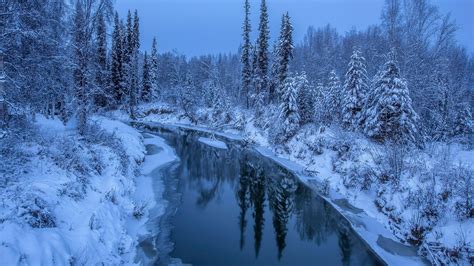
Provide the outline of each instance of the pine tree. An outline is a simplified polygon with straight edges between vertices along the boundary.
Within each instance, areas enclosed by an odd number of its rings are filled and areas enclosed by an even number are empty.
[[[294,135],[298,129],[300,123],[300,119],[297,101],[297,95],[298,83],[295,78],[290,77],[286,80],[283,92],[282,102],[280,106],[280,120],[283,122],[281,130],[282,130],[281,135],[278,141],[285,142]]]
[[[332,115],[329,109],[329,102],[330,96],[328,87],[326,86],[321,82],[319,82],[316,87],[315,94],[315,110],[316,108],[315,114],[317,121],[324,124],[329,124],[331,120]]]
[[[290,61],[293,57],[293,49],[294,49],[292,36],[293,30],[288,12],[282,17],[282,24],[280,36],[278,46],[277,52],[278,64],[277,63],[278,69],[278,84],[279,84],[278,88],[281,92],[281,90],[286,79],[288,75],[289,65]],[[270,93],[271,100],[274,95],[272,91]]]
[[[251,96],[251,104],[256,108],[257,114],[258,115],[259,115],[263,105],[263,99],[262,94],[258,92],[257,87],[258,87],[260,82],[260,78],[258,72],[258,56],[257,45],[253,45],[251,48],[252,58],[252,83],[251,90],[252,90],[250,94]]]
[[[255,91],[259,98],[265,97],[268,93],[268,70],[269,62],[268,58],[269,38],[269,25],[266,1],[262,0],[260,9],[261,13],[260,15],[259,30],[259,35],[257,41],[256,52],[257,50],[257,55],[256,82]]]
[[[140,46],[139,37],[139,20],[137,11],[135,11],[133,19],[129,9],[127,16],[126,33],[124,37],[125,48],[124,51],[124,79],[125,83],[124,90],[125,95],[129,95],[127,100],[130,117],[133,119],[135,118],[135,109],[137,104],[138,84],[138,50]]]
[[[244,4],[245,14],[244,23],[242,28],[243,30],[243,40],[241,60],[242,68],[242,88],[241,93],[246,103],[246,107],[249,108],[249,100],[250,88],[252,80],[251,59],[251,49],[250,34],[251,30],[250,19],[250,5],[248,0],[245,0],[245,6]]]
[[[302,73],[294,77],[297,89],[297,98],[298,108],[300,119],[300,125],[304,125],[313,121],[315,113],[315,93],[313,89],[308,82],[306,73],[302,71]]]
[[[133,30],[132,37],[133,43],[132,41],[134,51],[138,51],[140,47],[140,36],[139,23],[139,19],[137,10],[136,9],[134,13],[134,17]]]
[[[473,119],[471,109],[469,104],[459,104],[456,109],[457,109],[454,124],[452,131],[452,135],[456,137],[466,138],[469,143],[469,140],[472,144],[472,138],[474,131]]]
[[[158,60],[157,43],[156,38],[153,38],[152,48],[151,53],[150,72],[150,78],[152,86],[152,95],[157,95],[158,85]]]
[[[76,1],[74,17],[74,40],[75,68],[74,73],[76,90],[77,112],[76,114],[77,118],[77,126],[80,134],[83,134],[85,130],[87,121],[87,110],[88,106],[87,87],[87,50],[88,48],[84,8],[81,1]]]
[[[133,51],[135,47],[134,42],[135,40],[133,32],[133,25],[131,11],[129,10],[128,9],[126,27],[125,31],[124,40],[125,50],[124,48],[125,54],[124,61],[126,64],[130,64]]]
[[[128,42],[128,49],[130,57],[128,67],[128,76],[130,88],[129,93],[130,96],[129,101],[129,111],[131,119],[135,119],[135,110],[137,103],[137,98],[139,86],[138,85],[138,59],[140,43],[139,38],[139,20],[137,11],[135,10],[134,14],[133,23],[129,24],[131,20],[131,16],[129,11],[129,17],[127,23],[127,34],[129,34],[127,38]]]
[[[368,108],[367,113],[367,118],[365,122],[365,132],[368,136],[380,141],[390,141],[394,143],[403,144],[415,142],[415,134],[417,133],[416,124],[418,117],[412,107],[412,103],[406,83],[400,78],[400,72],[393,57],[385,64],[385,69],[381,76],[379,81],[373,91],[374,95],[372,96],[374,100]]]
[[[118,13],[115,13],[114,23],[114,30],[112,36],[112,47],[111,78],[112,86],[114,93],[114,97],[116,104],[121,104],[123,100],[124,92],[123,86],[124,72],[124,65],[123,58],[124,54],[123,47],[123,40],[121,23],[119,19]]]
[[[273,46],[272,57],[272,63],[270,71],[269,86],[269,91],[271,96],[272,94],[271,100],[276,100],[280,101],[281,95],[281,89],[279,89],[280,84],[279,79],[279,73],[280,69],[279,64],[279,43],[280,42],[276,41]]]
[[[145,102],[149,102],[151,99],[151,95],[152,85],[150,71],[149,61],[147,55],[145,51],[144,57],[143,70],[142,83],[141,96],[141,100]]]
[[[340,121],[341,117],[341,95],[342,91],[341,84],[339,78],[334,70],[332,71],[331,71],[329,75],[327,87],[328,87],[328,100],[326,104],[331,115],[332,121]]]
[[[105,107],[107,104],[107,86],[108,88],[107,79],[107,45],[106,26],[104,17],[102,12],[98,13],[97,24],[97,68],[96,81],[98,89],[95,98],[95,104],[99,107]]]
[[[364,63],[365,59],[361,55],[360,51],[356,49],[352,55],[349,64],[349,68],[346,74],[345,79],[342,102],[343,126],[348,129],[356,131],[360,128],[359,122],[362,114],[366,95],[367,93],[367,85],[366,68]]]

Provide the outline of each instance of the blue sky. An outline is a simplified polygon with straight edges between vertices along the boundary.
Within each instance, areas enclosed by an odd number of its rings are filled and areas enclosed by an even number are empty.
[[[123,18],[128,9],[137,9],[140,15],[142,37],[142,49],[149,50],[153,36],[157,37],[159,52],[175,50],[188,56],[224,52],[235,52],[241,41],[241,29],[243,12],[242,8],[243,0],[117,0],[116,9]],[[283,12],[289,11],[295,30],[295,42],[301,41],[309,25],[317,27],[323,26],[329,23],[337,28],[341,34],[353,28],[363,29],[370,25],[379,23],[384,0],[267,0],[269,9],[271,33],[274,38],[279,30],[279,25]],[[460,27],[457,36],[458,42],[467,47],[470,53],[474,53],[474,35],[474,0],[436,0],[432,2],[439,6],[442,13],[450,12]],[[252,24],[255,35],[257,27],[260,0],[251,0],[252,10]]]

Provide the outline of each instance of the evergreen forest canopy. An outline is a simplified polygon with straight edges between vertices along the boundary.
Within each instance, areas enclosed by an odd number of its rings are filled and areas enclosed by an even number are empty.
[[[127,18],[120,18],[114,9],[112,0],[51,0],[28,1],[5,0],[0,3],[0,56],[3,60],[3,67],[1,99],[17,117],[34,118],[35,113],[58,117],[65,122],[75,118],[79,130],[83,131],[89,116],[94,113],[117,109],[127,110],[131,118],[135,118],[138,104],[162,100],[182,107],[193,121],[196,107],[210,107],[219,112],[228,112],[232,108],[238,107],[254,110],[257,119],[265,121],[268,110],[278,114],[282,125],[274,131],[273,142],[283,142],[295,134],[298,128],[308,123],[327,125],[336,124],[350,131],[360,132],[377,141],[422,144],[426,141],[469,140],[472,135],[473,56],[456,42],[455,35],[458,27],[449,14],[443,14],[428,0],[387,0],[381,14],[381,23],[362,30],[354,29],[341,35],[331,24],[317,28],[309,27],[303,41],[295,44],[292,35],[293,30],[291,14],[282,14],[281,27],[278,40],[272,41],[269,36],[268,16],[266,1],[262,0],[260,7],[251,7],[248,1],[244,2],[243,30],[241,48],[234,54],[206,55],[189,58],[176,52],[158,53],[159,37],[155,39],[151,51],[140,50],[140,21],[137,11],[128,13]],[[250,12],[260,12],[259,21],[250,21]],[[250,31],[258,31],[257,40],[250,39]]]

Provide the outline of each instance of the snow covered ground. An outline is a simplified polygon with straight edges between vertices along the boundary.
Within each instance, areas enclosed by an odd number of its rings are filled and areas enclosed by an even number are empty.
[[[158,122],[170,125],[192,128],[223,137],[230,135],[232,139],[244,139],[250,143],[255,143],[268,151],[268,155],[276,155],[277,160],[284,160],[299,169],[302,180],[313,185],[329,196],[335,193],[346,199],[351,206],[362,211],[371,219],[369,224],[375,222],[384,226],[384,230],[390,230],[398,243],[419,245],[418,252],[434,263],[469,265],[473,263],[474,223],[473,219],[459,213],[458,207],[462,200],[462,187],[469,188],[472,181],[474,151],[461,144],[428,143],[423,150],[401,150],[397,148],[376,144],[357,134],[344,132],[337,128],[322,127],[311,125],[302,128],[284,145],[274,147],[269,139],[269,126],[255,126],[253,114],[240,110],[233,110],[235,119],[226,124],[208,115],[201,115],[197,120],[199,125],[191,125],[190,121],[177,109],[165,104],[141,106],[142,110],[166,110],[162,112],[153,112],[139,119],[143,121]],[[398,183],[379,181],[386,171],[398,172]],[[372,240],[386,245],[391,242],[384,238]],[[113,113],[114,118],[127,119],[123,113]],[[450,183],[448,179],[464,182],[463,186]],[[198,114],[210,114],[209,110],[198,110]],[[447,185],[453,186],[449,191]]]
[[[145,163],[140,166],[145,158],[145,145],[164,146],[164,142],[156,139],[144,141],[142,135],[135,129],[123,123],[102,117],[92,117],[90,127],[84,136],[79,136],[72,123],[65,126],[58,120],[47,119],[39,115],[36,123],[30,128],[26,138],[12,133],[1,139],[2,181],[0,185],[0,256],[4,265],[68,265],[72,264],[87,265],[103,264],[107,265],[130,264],[134,263],[137,246],[140,236],[148,232],[146,226],[148,210],[160,207],[153,192],[150,178],[147,174],[156,166],[169,161],[173,154],[158,153],[147,156]]]

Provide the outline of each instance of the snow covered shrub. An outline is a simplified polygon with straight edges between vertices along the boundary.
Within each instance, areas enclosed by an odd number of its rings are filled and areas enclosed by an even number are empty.
[[[88,180],[86,177],[82,176],[83,177],[77,177],[75,181],[71,181],[66,183],[62,185],[58,192],[60,197],[61,196],[67,196],[77,201],[81,200],[85,198],[87,192],[86,187],[87,189]]]
[[[116,192],[114,188],[110,189],[107,193],[106,192],[105,199],[111,202],[116,205],[118,204],[118,200],[116,194]]]
[[[233,117],[234,122],[233,127],[238,130],[243,130],[245,126],[246,123],[245,116],[240,110],[238,110],[235,112],[234,119]]]
[[[409,207],[413,208],[421,217],[426,222],[427,226],[431,227],[439,220],[442,213],[445,208],[440,195],[436,192],[435,183],[434,181],[426,185],[410,191],[408,197],[407,202]]]
[[[196,107],[198,96],[197,98],[191,84],[186,84],[186,85],[175,88],[178,94],[177,101],[178,106],[179,105],[180,109],[184,111],[184,116],[189,118],[192,123],[196,124],[197,122],[195,114],[196,112]]]
[[[372,166],[361,160],[364,154],[360,146],[356,144],[352,139],[352,141],[348,138],[344,138],[331,142],[326,146],[330,147],[337,152],[337,156],[333,160],[333,170],[341,175],[344,185],[349,188],[357,188],[368,191],[376,179],[377,175]]]
[[[391,187],[384,184],[380,184],[376,192],[376,197],[374,201],[375,205],[381,213],[385,214],[390,220],[390,225],[399,228],[399,225],[402,221],[400,217],[400,212],[394,204],[392,196],[393,192]]]
[[[323,154],[324,148],[325,147],[324,143],[324,139],[321,137],[308,137],[304,139],[303,142],[309,151],[310,151],[314,154],[319,155]]]
[[[417,212],[415,212],[409,222],[409,231],[405,236],[407,241],[411,244],[415,246],[420,246],[423,242],[428,231],[423,218],[421,214]]]
[[[33,195],[27,195],[22,201],[22,202],[18,208],[18,217],[22,218],[24,221],[34,228],[49,228],[56,227],[56,221],[55,217],[51,211],[46,201],[40,198]]]
[[[209,124],[212,120],[211,114],[209,108],[200,108],[196,110],[194,116],[195,121],[200,124]]]
[[[329,195],[330,189],[330,183],[329,178],[325,178],[321,184],[320,188],[319,190],[322,195],[327,196]]]
[[[86,148],[76,139],[63,137],[65,138],[56,138],[45,141],[50,141],[50,144],[44,143],[45,148],[41,152],[44,156],[49,157],[54,161],[56,165],[65,170],[71,171],[77,175],[86,175],[90,173],[90,166],[87,160],[87,153]]]
[[[148,108],[143,111],[143,115],[146,116],[148,116],[152,114],[162,115],[171,114],[175,113],[176,111],[174,108],[169,105],[165,104],[166,105],[153,106]]]
[[[89,220],[89,226],[90,230],[97,230],[101,228],[102,227],[100,223],[100,220],[97,218],[95,213],[94,213]]]
[[[7,186],[8,183],[16,179],[20,176],[22,171],[28,171],[27,166],[30,160],[31,156],[24,148],[24,143],[34,140],[37,136],[37,130],[29,123],[25,119],[16,118],[11,121],[11,125],[5,132],[0,140],[0,188]]]
[[[110,133],[102,129],[97,125],[93,123],[87,127],[87,131],[84,137],[87,142],[92,145],[97,144],[107,147],[114,151],[120,158],[120,165],[122,173],[126,174],[126,172],[130,165],[129,157],[128,157],[122,142],[116,137],[114,133]],[[101,156],[94,147],[88,147],[90,151],[90,154],[87,154],[92,158],[89,158],[87,163],[91,169],[91,170],[95,170],[96,173],[101,174],[104,162]]]
[[[307,145],[309,150],[313,152],[314,154],[319,155],[323,154],[324,144],[323,145],[323,141],[321,138],[317,138],[313,141],[309,140],[304,143]]]
[[[407,147],[389,143],[384,145],[382,149],[375,148],[370,151],[373,160],[376,165],[375,170],[378,177],[378,181],[381,183],[390,183],[398,187],[401,178],[403,173],[406,168],[405,162],[404,160],[408,153]]]
[[[363,190],[369,190],[374,182],[375,180],[375,174],[372,168],[372,167],[369,166],[365,164],[363,164],[360,166],[355,168],[355,171],[354,171],[349,174],[353,177],[352,178],[356,183],[359,188]]]
[[[277,124],[282,123],[278,120],[278,116],[280,111],[279,107],[273,104],[268,104],[262,111],[259,117],[255,116],[254,119],[254,125],[259,128],[265,130],[276,130],[280,128],[281,124],[280,125],[280,126]]]
[[[457,188],[455,192],[457,196],[455,207],[456,213],[462,218],[474,218],[474,172],[473,170],[462,165],[458,165],[458,167],[454,169],[452,178],[457,181]]]
[[[17,138],[17,135],[9,133],[7,136],[0,140],[0,188],[7,186],[9,182],[16,179],[21,173],[21,171],[25,171],[27,165],[30,160],[30,156],[27,152],[22,149],[21,144],[21,140]]]
[[[133,215],[136,219],[140,219],[145,213],[145,210],[148,205],[148,202],[140,202],[138,203],[134,203]]]

